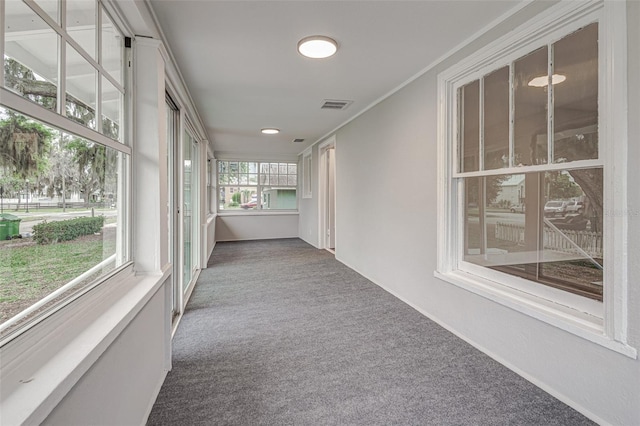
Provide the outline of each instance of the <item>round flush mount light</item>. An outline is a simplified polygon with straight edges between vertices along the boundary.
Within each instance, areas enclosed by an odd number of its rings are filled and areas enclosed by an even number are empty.
[[[306,57],[316,59],[320,59],[329,57],[335,54],[337,50],[337,42],[330,37],[315,35],[317,36],[312,36],[306,37],[299,41],[297,47],[300,54]]]
[[[277,134],[281,131],[279,129],[275,128],[264,128],[260,130],[264,134],[268,134],[270,135]]]
[[[548,84],[548,76],[543,76],[537,77],[528,82],[528,86],[535,87],[546,87]],[[566,80],[566,76],[561,74],[552,74],[552,86],[563,82]]]

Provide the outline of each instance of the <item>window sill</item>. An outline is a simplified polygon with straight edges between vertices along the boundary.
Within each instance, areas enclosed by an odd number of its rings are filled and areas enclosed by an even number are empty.
[[[244,216],[271,216],[294,215],[299,215],[299,212],[297,210],[277,211],[252,211],[246,210],[248,211],[219,211],[217,214],[218,217]]]
[[[111,282],[106,282],[7,344],[0,349],[3,361],[0,371],[3,380],[0,396],[3,424],[40,424],[90,368],[146,304],[170,275],[170,268],[162,274],[137,276],[130,272],[126,275],[115,276]]]
[[[587,314],[531,295],[523,292],[465,272],[459,271],[443,273],[434,271],[435,277],[478,295],[565,331],[633,359],[637,359],[637,350],[623,342],[614,340],[605,335],[603,329],[602,319]]]

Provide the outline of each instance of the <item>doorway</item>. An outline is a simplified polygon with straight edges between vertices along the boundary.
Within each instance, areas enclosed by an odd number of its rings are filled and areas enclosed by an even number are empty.
[[[336,245],[336,138],[333,136],[319,146],[319,160],[320,162],[319,173],[319,248],[335,253]]]

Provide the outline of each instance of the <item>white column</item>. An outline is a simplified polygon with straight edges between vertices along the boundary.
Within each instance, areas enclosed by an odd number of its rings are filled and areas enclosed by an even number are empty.
[[[168,251],[168,208],[167,163],[166,109],[165,94],[165,60],[163,59],[161,42],[153,39],[137,38],[134,47],[134,100],[135,122],[134,139],[132,144],[135,167],[132,171],[133,187],[133,212],[132,216],[133,242],[133,256],[136,273],[159,273],[169,266]]]

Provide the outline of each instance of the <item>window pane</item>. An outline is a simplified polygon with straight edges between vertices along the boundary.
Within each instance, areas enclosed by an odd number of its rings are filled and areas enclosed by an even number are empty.
[[[126,155],[76,136],[64,133],[17,113],[0,107],[0,128],[13,129],[8,145],[2,144],[5,154],[0,156],[0,181],[3,187],[2,202],[5,213],[0,221],[0,324],[21,312],[25,315],[0,333],[5,336],[39,315],[45,314],[53,305],[57,305],[128,260],[122,239],[127,196],[121,192],[122,186],[119,181],[126,171]],[[31,313],[24,311],[62,286],[68,286],[68,291]]]
[[[603,265],[603,235],[602,231],[603,215],[603,178],[602,169],[585,169],[559,172],[549,172],[545,174],[546,202],[544,210],[544,233],[542,237],[543,247],[541,256],[544,261],[540,263],[538,273],[541,280],[550,282],[561,288],[573,287],[602,300]]]
[[[122,93],[114,87],[108,79],[103,76],[102,79],[102,133],[111,138],[117,140],[121,140],[120,130],[121,126],[123,99]]]
[[[66,116],[73,120],[92,129],[96,129],[95,108],[97,100],[96,95],[96,85],[97,73],[96,69],[79,54],[71,45],[67,44],[66,59],[67,66],[66,87],[67,94],[66,101]]]
[[[522,166],[548,163],[547,116],[548,95],[546,87],[548,82],[548,50],[546,46],[518,60],[514,64],[514,166]],[[541,86],[538,81],[547,79]]]
[[[483,178],[468,178],[464,180],[465,187],[464,216],[464,259],[473,263],[473,256],[481,254],[481,247],[485,246],[480,242],[484,241],[484,228],[480,223],[480,217],[484,218],[484,214],[480,215],[480,209],[484,209],[483,199],[480,195],[480,186],[483,185]]]
[[[296,188],[276,188],[268,187],[262,189],[263,207],[264,210],[294,210],[297,208],[296,195]]]
[[[603,255],[602,216],[603,212],[602,169],[584,169],[567,171],[496,176],[465,179],[466,192],[464,225],[465,239],[464,260],[476,264],[602,301]]]
[[[289,164],[288,167],[288,174],[293,175],[297,174],[297,164]]]
[[[248,186],[243,187],[239,186],[227,186],[219,188],[219,210],[254,210],[258,209],[257,192],[257,188]]]
[[[40,17],[21,1],[7,1],[5,5],[5,53],[4,62],[5,76],[4,83],[5,87],[38,104],[55,111],[57,103],[58,69],[58,36]]]
[[[484,79],[484,170],[504,168],[509,166],[509,93],[510,89],[509,82],[509,67],[504,67],[488,75]]]
[[[92,58],[96,59],[96,2],[92,0],[67,0],[66,4],[67,20],[67,32]]]
[[[121,84],[123,83],[122,74],[123,62],[123,52],[124,46],[123,37],[116,28],[113,22],[105,11],[102,8],[102,22],[101,33],[102,37],[101,44],[101,58],[100,63],[113,78]]]
[[[37,5],[41,7],[55,22],[59,23],[58,10],[59,0],[34,0]]]
[[[460,127],[459,134],[459,150],[462,155],[461,160],[460,169],[462,172],[479,171],[479,81],[477,80],[459,89],[460,118],[459,123]]]
[[[555,68],[554,74],[566,77],[562,84],[554,84],[554,163],[598,158],[598,25],[594,23],[562,39],[554,44]]]

